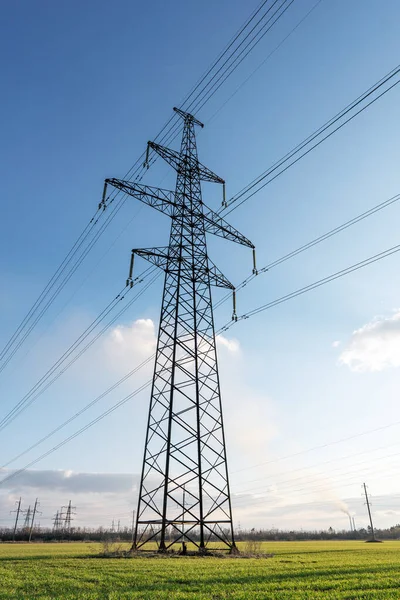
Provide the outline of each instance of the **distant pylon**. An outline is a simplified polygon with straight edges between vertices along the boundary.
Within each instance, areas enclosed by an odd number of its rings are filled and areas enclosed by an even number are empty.
[[[363,483],[363,485],[366,501],[367,508],[369,517],[371,530],[372,536],[372,540],[375,541],[375,533],[372,518],[370,507],[370,504],[367,491],[367,487],[365,483]]]
[[[71,534],[71,524],[73,519],[73,515],[75,515],[75,509],[77,508],[71,505],[71,499],[67,507],[62,507],[62,509],[66,508],[66,509],[63,526],[63,532],[67,534]]]
[[[21,498],[20,496],[19,501],[16,502],[17,507],[16,511],[12,511],[12,512],[16,512],[16,517],[14,525],[13,534],[13,541],[15,541],[15,536],[17,529],[18,524],[19,516],[21,512]]]
[[[36,498],[32,516],[29,533],[28,543],[29,542],[31,541],[34,525],[35,518],[38,511],[39,501],[38,503],[38,498]]]
[[[236,550],[234,537],[216,349],[216,340],[212,306],[211,285],[231,289],[234,297],[234,287],[208,257],[206,232],[246,246],[253,250],[253,273],[255,269],[254,245],[216,213],[202,203],[201,180],[225,185],[225,181],[199,162],[196,148],[195,125],[204,126],[189,113],[174,109],[183,120],[183,132],[180,153],[150,141],[147,148],[146,165],[151,150],[159,155],[177,171],[175,192],[110,178],[105,182],[168,215],[172,221],[169,246],[133,250],[127,284],[132,284],[133,255],[141,257],[165,271],[164,288],[138,505],[133,547],[138,549],[155,540],[161,553],[177,543],[191,542],[203,553],[211,542],[219,541],[225,549]],[[236,315],[234,302],[233,320]]]
[[[26,512],[25,510],[25,518],[23,528],[24,530],[28,531],[30,527],[31,517],[31,506],[29,506],[27,510]]]
[[[57,511],[55,516],[53,519],[53,533],[56,533],[60,531],[61,527],[61,515],[60,511]]]

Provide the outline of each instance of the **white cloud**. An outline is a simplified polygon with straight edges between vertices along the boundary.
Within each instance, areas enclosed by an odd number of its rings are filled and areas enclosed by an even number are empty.
[[[392,317],[377,317],[354,332],[346,345],[339,358],[339,363],[348,366],[352,371],[363,372],[367,371],[374,372],[378,372],[388,368],[400,367],[400,312],[396,312]]]
[[[335,348],[339,347],[341,343],[339,340],[334,341],[332,343],[332,347]]]
[[[233,353],[239,352],[240,348],[240,346],[239,341],[233,338],[229,339],[219,334],[216,338],[218,344],[228,349],[231,352],[235,352]]]
[[[154,322],[150,319],[138,319],[127,325],[119,325],[112,330],[107,337],[104,343],[103,348],[107,365],[112,367],[117,371],[130,369],[135,364],[152,355],[156,349],[156,335]]]

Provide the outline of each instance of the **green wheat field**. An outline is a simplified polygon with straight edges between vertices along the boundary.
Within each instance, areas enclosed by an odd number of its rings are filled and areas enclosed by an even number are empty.
[[[102,551],[101,545],[89,543],[37,544],[0,544],[0,599],[73,599],[198,600],[309,599],[400,599],[400,541],[390,541],[380,544],[341,542],[268,542],[262,544],[261,551],[274,556],[257,558],[175,557],[104,558],[99,556]]]

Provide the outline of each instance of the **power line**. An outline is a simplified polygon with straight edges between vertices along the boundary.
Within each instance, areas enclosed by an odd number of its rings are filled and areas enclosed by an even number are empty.
[[[270,263],[259,272],[269,270],[307,250],[339,233],[384,209],[392,205],[400,200],[400,194],[397,194],[382,202],[368,210],[316,238]]]
[[[249,32],[247,32],[244,38],[231,53],[230,55],[198,93],[194,99],[188,104],[191,94],[179,105],[181,109],[195,113],[199,111],[211,98],[226,80],[253,49],[289,7],[294,0],[287,6],[267,30],[263,34],[261,38],[255,41],[253,45],[241,59],[239,63],[234,66],[237,60],[248,47],[251,42],[255,39],[254,37],[236,57],[237,52],[250,36],[253,31],[260,25],[261,29],[256,33],[255,38],[259,35],[277,13],[289,0],[284,0],[282,4],[270,19],[262,25],[260,24],[279,0],[275,0],[272,5],[261,17]],[[179,126],[176,119],[161,140],[168,144],[175,140],[179,132]],[[224,52],[219,59],[215,62],[214,67],[210,68],[206,75],[210,75],[213,69],[227,52]],[[212,85],[211,89],[207,90],[210,84],[222,69],[222,72],[216,82]],[[150,167],[156,160],[156,155],[154,154],[147,163]],[[142,177],[139,176],[135,179],[140,181]],[[267,3],[263,2],[260,9]],[[172,122],[173,118],[172,116],[168,123]],[[230,65],[228,64],[232,59],[233,61]],[[232,66],[231,72],[228,72]],[[242,28],[241,33],[245,30]],[[214,89],[218,83],[218,87]],[[197,85],[195,89],[199,89]]]
[[[328,276],[288,294],[256,308],[238,317],[233,321],[227,323],[220,331],[226,331],[239,321],[249,318],[259,313],[274,307],[278,305],[315,289],[355,271],[359,270],[371,264],[379,261],[400,251],[400,245],[396,245],[382,252],[357,263]]]
[[[274,48],[264,59],[236,89],[212,115],[206,122],[208,125],[216,116],[228,103],[244,86],[254,75],[275,53],[285,42],[299,27],[317,7],[323,0],[318,0],[311,8],[297,23],[283,39]]]
[[[210,100],[221,86],[239,66],[248,55],[258,44],[270,30],[273,26],[283,15],[289,7],[293,4],[294,0],[283,0],[276,10],[259,29],[234,59],[221,74],[204,96],[199,98],[196,104],[193,102],[184,110],[191,110],[195,113],[199,112],[204,105]],[[280,0],[274,0],[272,4],[236,49],[236,52],[255,30],[260,23],[268,16],[268,14]],[[231,59],[228,58],[210,80],[207,87],[211,84],[214,79]],[[278,13],[277,17],[269,27],[268,26]],[[279,13],[283,7],[283,11]]]
[[[375,452],[392,448],[399,445],[397,441],[396,443],[383,446],[379,446],[379,447],[339,457],[340,458],[335,458],[324,461],[311,464],[306,467],[299,467],[282,472],[279,474],[284,475],[300,471],[304,471],[306,469],[314,469],[315,467],[319,467],[356,457],[361,456]],[[256,479],[239,482],[238,485],[248,484],[266,480],[265,476]],[[329,469],[329,473],[336,470],[340,470],[341,467],[335,467],[337,468]],[[398,455],[397,454],[387,455],[386,458]],[[360,461],[362,462],[352,464],[362,464],[368,461]],[[372,462],[376,459],[369,459],[367,460]],[[305,452],[311,451],[308,448]],[[300,477],[302,478],[306,476],[305,475]],[[277,461],[281,460],[279,457]],[[331,443],[334,444],[335,442]]]
[[[70,297],[66,301],[60,309],[55,316],[40,333],[35,340],[33,344],[22,357],[23,360],[35,347],[43,336],[48,330],[52,324],[60,315],[65,309],[78,292],[95,271],[102,261],[119,239],[132,223],[142,209],[144,207],[139,207],[139,208],[114,239],[112,243],[108,247],[99,259],[85,276],[84,278],[74,290]]]
[[[115,404],[79,430],[37,458],[0,481],[0,485],[7,482],[10,478],[26,470],[76,437],[113,412],[123,405],[129,400],[150,385],[151,381],[145,384]],[[400,425],[400,421],[392,423],[375,428],[323,444],[306,449],[301,451],[266,461],[232,472],[232,474],[273,463],[292,458],[317,450],[319,450],[364,436],[373,433],[386,430],[395,426]],[[84,408],[46,436],[22,453],[12,459],[1,468],[2,469],[13,462],[50,437],[93,405],[133,374],[133,372],[130,372]],[[155,357],[154,353],[132,371],[136,372],[151,361]],[[365,453],[359,453],[354,455],[350,455],[336,460],[340,460]],[[331,460],[321,464],[326,464],[335,460]]]
[[[24,467],[13,472],[0,481],[0,485],[4,484],[40,461],[83,433],[116,410],[127,402],[132,398],[150,386],[151,380],[141,386],[104,412],[84,426],[76,432],[49,450],[47,451],[37,458],[33,460]]]
[[[312,447],[304,450],[300,451],[287,455],[266,461],[234,471],[232,474],[263,466],[299,456],[316,450],[320,450],[325,448],[358,438],[368,434],[386,430],[395,426],[400,425],[400,421],[396,421],[379,427],[368,430],[330,442]]]
[[[45,291],[42,292],[42,297],[35,310],[31,309],[29,317],[21,329],[21,337],[17,336],[12,344],[8,344],[7,351],[4,349],[3,359],[3,363],[0,367],[0,372],[4,369],[22,345],[39,322],[72,277],[96,243],[122,207],[124,199],[123,197],[114,207],[98,230],[85,246],[83,245],[89,237],[87,234],[76,247],[74,251],[61,269],[53,276],[51,285],[46,286]],[[83,246],[81,252],[67,270],[68,266],[74,258],[81,246]],[[66,271],[65,277],[63,277],[54,291],[53,290],[64,271]],[[39,313],[35,315],[36,311],[40,309]],[[42,308],[40,305],[46,302]],[[50,293],[53,294],[47,299]]]
[[[112,304],[111,308],[107,308],[106,312],[99,318],[94,321],[69,348],[53,365],[31,389],[0,422],[0,431],[8,425],[23,412],[40,396],[97,341],[122,314],[140,297],[154,282],[159,277],[158,272],[144,287],[141,291],[136,294],[99,332],[81,349],[79,353],[72,358],[61,370],[57,371],[63,364],[83,342],[87,338],[97,325],[101,323],[104,319],[124,297],[116,297],[109,306]],[[146,277],[153,273],[154,269],[150,269]]]
[[[225,48],[217,57],[213,63],[208,68],[191,90],[180,103],[179,106],[184,109],[187,104],[188,109],[204,90],[204,86],[192,101],[192,104],[188,105],[189,101],[202,84],[206,80],[231,48],[232,48],[254,19],[266,4],[269,0],[263,0],[240,29],[236,33]],[[177,136],[179,128],[178,126],[179,120],[175,112],[168,120],[159,133],[154,139],[154,141],[158,141],[164,130],[173,122],[173,124],[159,142],[163,142],[170,143],[172,137],[168,137],[171,132],[174,132],[173,140]],[[128,173],[130,180],[138,171],[132,174],[134,167],[138,164],[140,170],[140,163],[142,163],[145,156],[143,152],[141,156],[131,168]],[[156,158],[155,155],[148,165],[154,164]],[[231,55],[232,57],[237,50],[237,48],[232,51]],[[144,168],[141,169],[145,172]]]
[[[43,301],[46,296],[58,280],[61,275],[71,261],[73,257],[92,231],[101,215],[96,220],[97,210],[95,214],[91,219],[72,247],[43,290],[8,341],[0,353],[0,360],[4,359],[9,351],[15,344],[23,330],[24,330],[34,314]],[[0,369],[1,370],[5,367],[2,365]]]
[[[352,464],[357,468],[343,471],[340,467],[329,470],[329,475],[309,473],[296,478],[287,479],[282,481],[278,480],[271,481],[265,489],[265,486],[254,488],[245,488],[242,490],[238,490],[238,493],[260,492],[262,490],[266,491],[273,486],[278,486],[280,491],[285,491],[286,489],[291,490],[293,485],[303,485],[306,487],[297,488],[293,491],[303,491],[301,490],[313,491],[318,488],[327,486],[320,480],[324,479],[330,484],[335,483],[338,478],[342,481],[349,476],[353,477],[357,474],[358,480],[362,472],[374,473],[378,470],[375,468],[370,468],[366,467],[359,470],[359,466],[367,463],[370,467],[370,462],[378,462],[386,459],[400,456],[399,452],[387,455],[370,459]],[[308,467],[303,467],[299,469],[294,469],[284,473],[283,475],[300,470],[305,471]],[[340,471],[340,473],[332,477],[331,474],[334,471]],[[351,458],[355,455],[351,455],[347,458]],[[379,472],[381,472],[381,467],[378,468]],[[268,479],[264,476],[263,480]],[[305,479],[307,481],[300,481]]]
[[[289,492],[300,496],[303,495],[307,495],[311,493],[317,493],[321,490],[323,491],[327,491],[327,486],[322,484],[321,486],[311,486],[306,485],[302,487],[293,489],[295,488],[283,489],[282,491],[278,491],[286,496]],[[356,476],[353,473],[351,481],[344,480],[336,482],[335,485],[339,485],[343,488],[347,487],[351,487],[360,482],[360,477]],[[250,502],[248,498],[240,498],[237,493],[236,498],[236,504],[239,499],[244,501],[246,505],[250,505],[257,504],[258,501],[254,502]],[[385,473],[382,477],[384,479],[393,477],[393,475]],[[244,490],[239,494],[250,494],[251,490]],[[372,472],[377,472],[382,473],[382,468],[376,470]],[[396,497],[396,494],[390,494],[391,497]],[[264,494],[268,494],[268,490],[264,490]],[[279,508],[279,506],[277,507],[270,506],[270,508]],[[261,494],[260,491],[257,495]],[[265,503],[265,497],[263,501]]]
[[[400,64],[380,80],[310,135],[288,153],[246,186],[239,192],[226,202],[219,212],[223,212],[234,204],[236,205],[226,212],[225,216],[229,214],[257,193],[308,154],[336,132],[400,83],[400,78],[366,104],[328,133],[296,158],[294,157],[346,115],[389,82],[400,73]],[[259,186],[259,184],[267,178],[269,178],[266,182]],[[287,164],[292,158],[294,158],[291,163]],[[256,186],[260,187],[251,192]],[[241,198],[243,199],[238,203]]]
[[[228,51],[240,37],[241,35],[269,0],[263,0],[256,10],[252,14],[249,18],[245,23],[234,36],[232,40],[228,44],[224,50],[219,54],[217,58],[214,62],[208,69],[204,75],[200,78],[198,82],[191,91],[179,105],[183,107],[190,99],[194,93],[212,72],[219,62],[221,61]]]
[[[116,190],[109,198],[108,204],[104,202],[105,199],[103,195],[103,202],[57,269],[33,305],[10,338],[0,354],[0,360],[4,361],[0,368],[0,373],[12,358],[41,319],[90,251],[126,201],[126,194],[119,200],[112,214],[107,218],[105,223],[92,240],[84,249],[65,276],[61,281],[51,297],[43,307],[42,305],[75,257],[79,250],[85,243],[101,218],[103,213],[100,209],[110,205],[121,192]],[[225,49],[218,57],[183,101],[183,105],[187,104],[198,89],[204,84],[201,89],[195,96],[190,105],[191,107],[204,93],[217,74],[222,71],[224,75],[223,67],[234,58],[241,46],[262,22],[271,9],[275,5],[277,0],[266,11],[252,28],[232,51],[221,67],[211,76],[212,72],[236,43],[264,7],[268,0],[264,0],[243,25]],[[141,165],[144,155],[143,153],[125,174],[125,178],[131,179],[136,175],[137,180],[145,171]],[[155,139],[156,141],[172,121],[177,119],[175,113],[167,122]],[[168,139],[169,129],[161,141]],[[42,307],[40,313],[36,314],[40,307]],[[150,164],[154,163],[154,156]],[[284,0],[283,5],[288,1]]]
[[[243,318],[246,316],[244,314],[243,317],[240,318]],[[394,85],[396,85],[395,83]],[[385,91],[384,93],[386,93]],[[387,89],[387,91],[388,91],[388,90]],[[375,100],[374,99],[374,101],[375,101]],[[325,137],[325,139],[326,139],[326,138]],[[365,266],[365,265],[364,264],[364,266]]]
[[[153,360],[156,354],[153,354],[138,365],[97,397],[65,421],[28,448],[1,466],[0,470],[4,469],[21,457],[40,445],[76,419],[92,407],[126,381]]]
[[[236,292],[243,288],[261,274],[268,272],[273,268],[300,254],[326,240],[371,216],[388,207],[394,204],[400,200],[400,193],[380,203],[336,227],[293,250],[268,264],[246,278],[242,282],[236,286]],[[217,308],[229,299],[231,295],[227,294],[215,304],[215,308]]]
[[[202,99],[197,103],[193,110],[196,113],[200,111],[204,106],[214,95],[225,82],[241,64],[252,50],[254,49],[270,30],[279,20],[289,8],[293,4],[294,0],[284,0],[283,2],[262,28],[252,39],[239,54],[234,61],[229,67],[231,69],[226,75],[222,74],[209,91],[209,95],[201,102]],[[242,57],[242,55],[254,40],[254,43]],[[269,27],[267,26],[273,19],[277,15],[278,15]],[[282,11],[280,9],[284,7]],[[273,7],[276,2],[274,2]]]
[[[89,335],[96,328],[98,324],[102,322],[107,315],[112,312],[116,305],[124,299],[124,289],[128,294],[131,289],[126,290],[125,286],[92,322],[86,329],[53,365],[20,401],[15,406],[0,422],[0,430],[13,419],[10,417],[14,417],[26,402],[43,384]]]
[[[60,430],[95,404],[102,398],[117,387],[127,379],[135,372],[137,372],[148,363],[155,358],[155,353],[147,358],[139,365],[121,379],[73,416],[26,450],[10,460],[4,465],[0,469],[2,469],[16,460],[20,457],[36,447],[49,438],[55,433]],[[99,415],[98,417],[51,449],[36,459],[14,473],[20,473],[26,470],[79,435],[110,414],[116,410],[141,391],[150,385],[151,381],[145,384],[134,392],[130,394]],[[0,485],[8,481],[8,477],[0,481]]]
[[[268,508],[278,510],[276,509],[296,508],[300,506],[313,505],[317,505],[325,506],[329,504],[335,505],[339,510],[343,510],[338,508],[338,501],[333,499],[328,501],[328,499],[320,501],[320,500],[302,503],[298,503],[281,505],[266,505],[266,498],[251,501],[247,498],[243,499],[245,503],[241,505],[238,503],[238,499],[233,496],[232,500],[236,509],[237,508],[252,506],[263,504]],[[352,482],[343,484],[341,488],[352,487],[358,483],[359,483],[359,479],[355,479]],[[392,475],[382,475],[382,479],[392,478]]]
[[[238,320],[248,318],[253,315],[257,314],[263,310],[267,310],[267,308],[271,308],[276,305],[312,289],[313,289],[349,273],[353,271],[361,268],[388,256],[400,250],[400,245],[398,245],[361,262],[354,265],[325,278],[318,281],[297,291],[280,298],[254,310],[247,313],[239,317]],[[340,443],[349,439],[352,439],[360,435],[364,435],[373,431],[377,431],[391,427],[398,424],[397,422],[389,425],[377,428],[368,432],[364,432],[360,434],[356,434],[347,438],[319,446],[318,447],[290,455],[287,457],[282,457],[279,459],[275,459],[275,461],[266,461],[266,463],[259,463],[262,464],[268,464],[269,462],[273,462],[301,454],[304,452],[308,452],[314,449],[318,449],[334,444]],[[220,329],[217,333],[224,331],[230,327],[231,323]],[[55,430],[48,435],[49,438],[54,433],[63,427],[67,422]],[[47,438],[46,435],[43,439],[38,442],[32,447],[35,447]],[[146,359],[145,364],[153,358],[153,356]],[[247,470],[255,467],[246,467],[246,471]],[[82,414],[86,408],[77,414]],[[100,397],[104,397],[107,392],[106,392]],[[30,449],[21,454],[24,454],[30,450]],[[111,389],[115,389],[116,385]],[[17,457],[11,461],[12,463]],[[74,416],[70,419],[73,420]]]

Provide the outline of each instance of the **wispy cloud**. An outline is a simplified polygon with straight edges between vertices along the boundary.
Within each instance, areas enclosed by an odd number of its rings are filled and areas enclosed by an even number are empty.
[[[132,367],[135,361],[139,362],[154,353],[156,348],[156,334],[154,322],[150,319],[138,319],[127,325],[119,325],[110,331],[102,346],[105,361],[107,365],[117,371],[126,370]]]
[[[353,371],[362,372],[378,372],[388,368],[400,367],[400,311],[389,317],[377,317],[354,332],[341,353],[339,359],[339,363],[348,367]]]
[[[218,335],[216,339],[217,340],[217,344],[226,348],[231,352],[239,352],[240,348],[240,346],[239,341],[233,338],[226,338],[225,336],[219,335]]]

